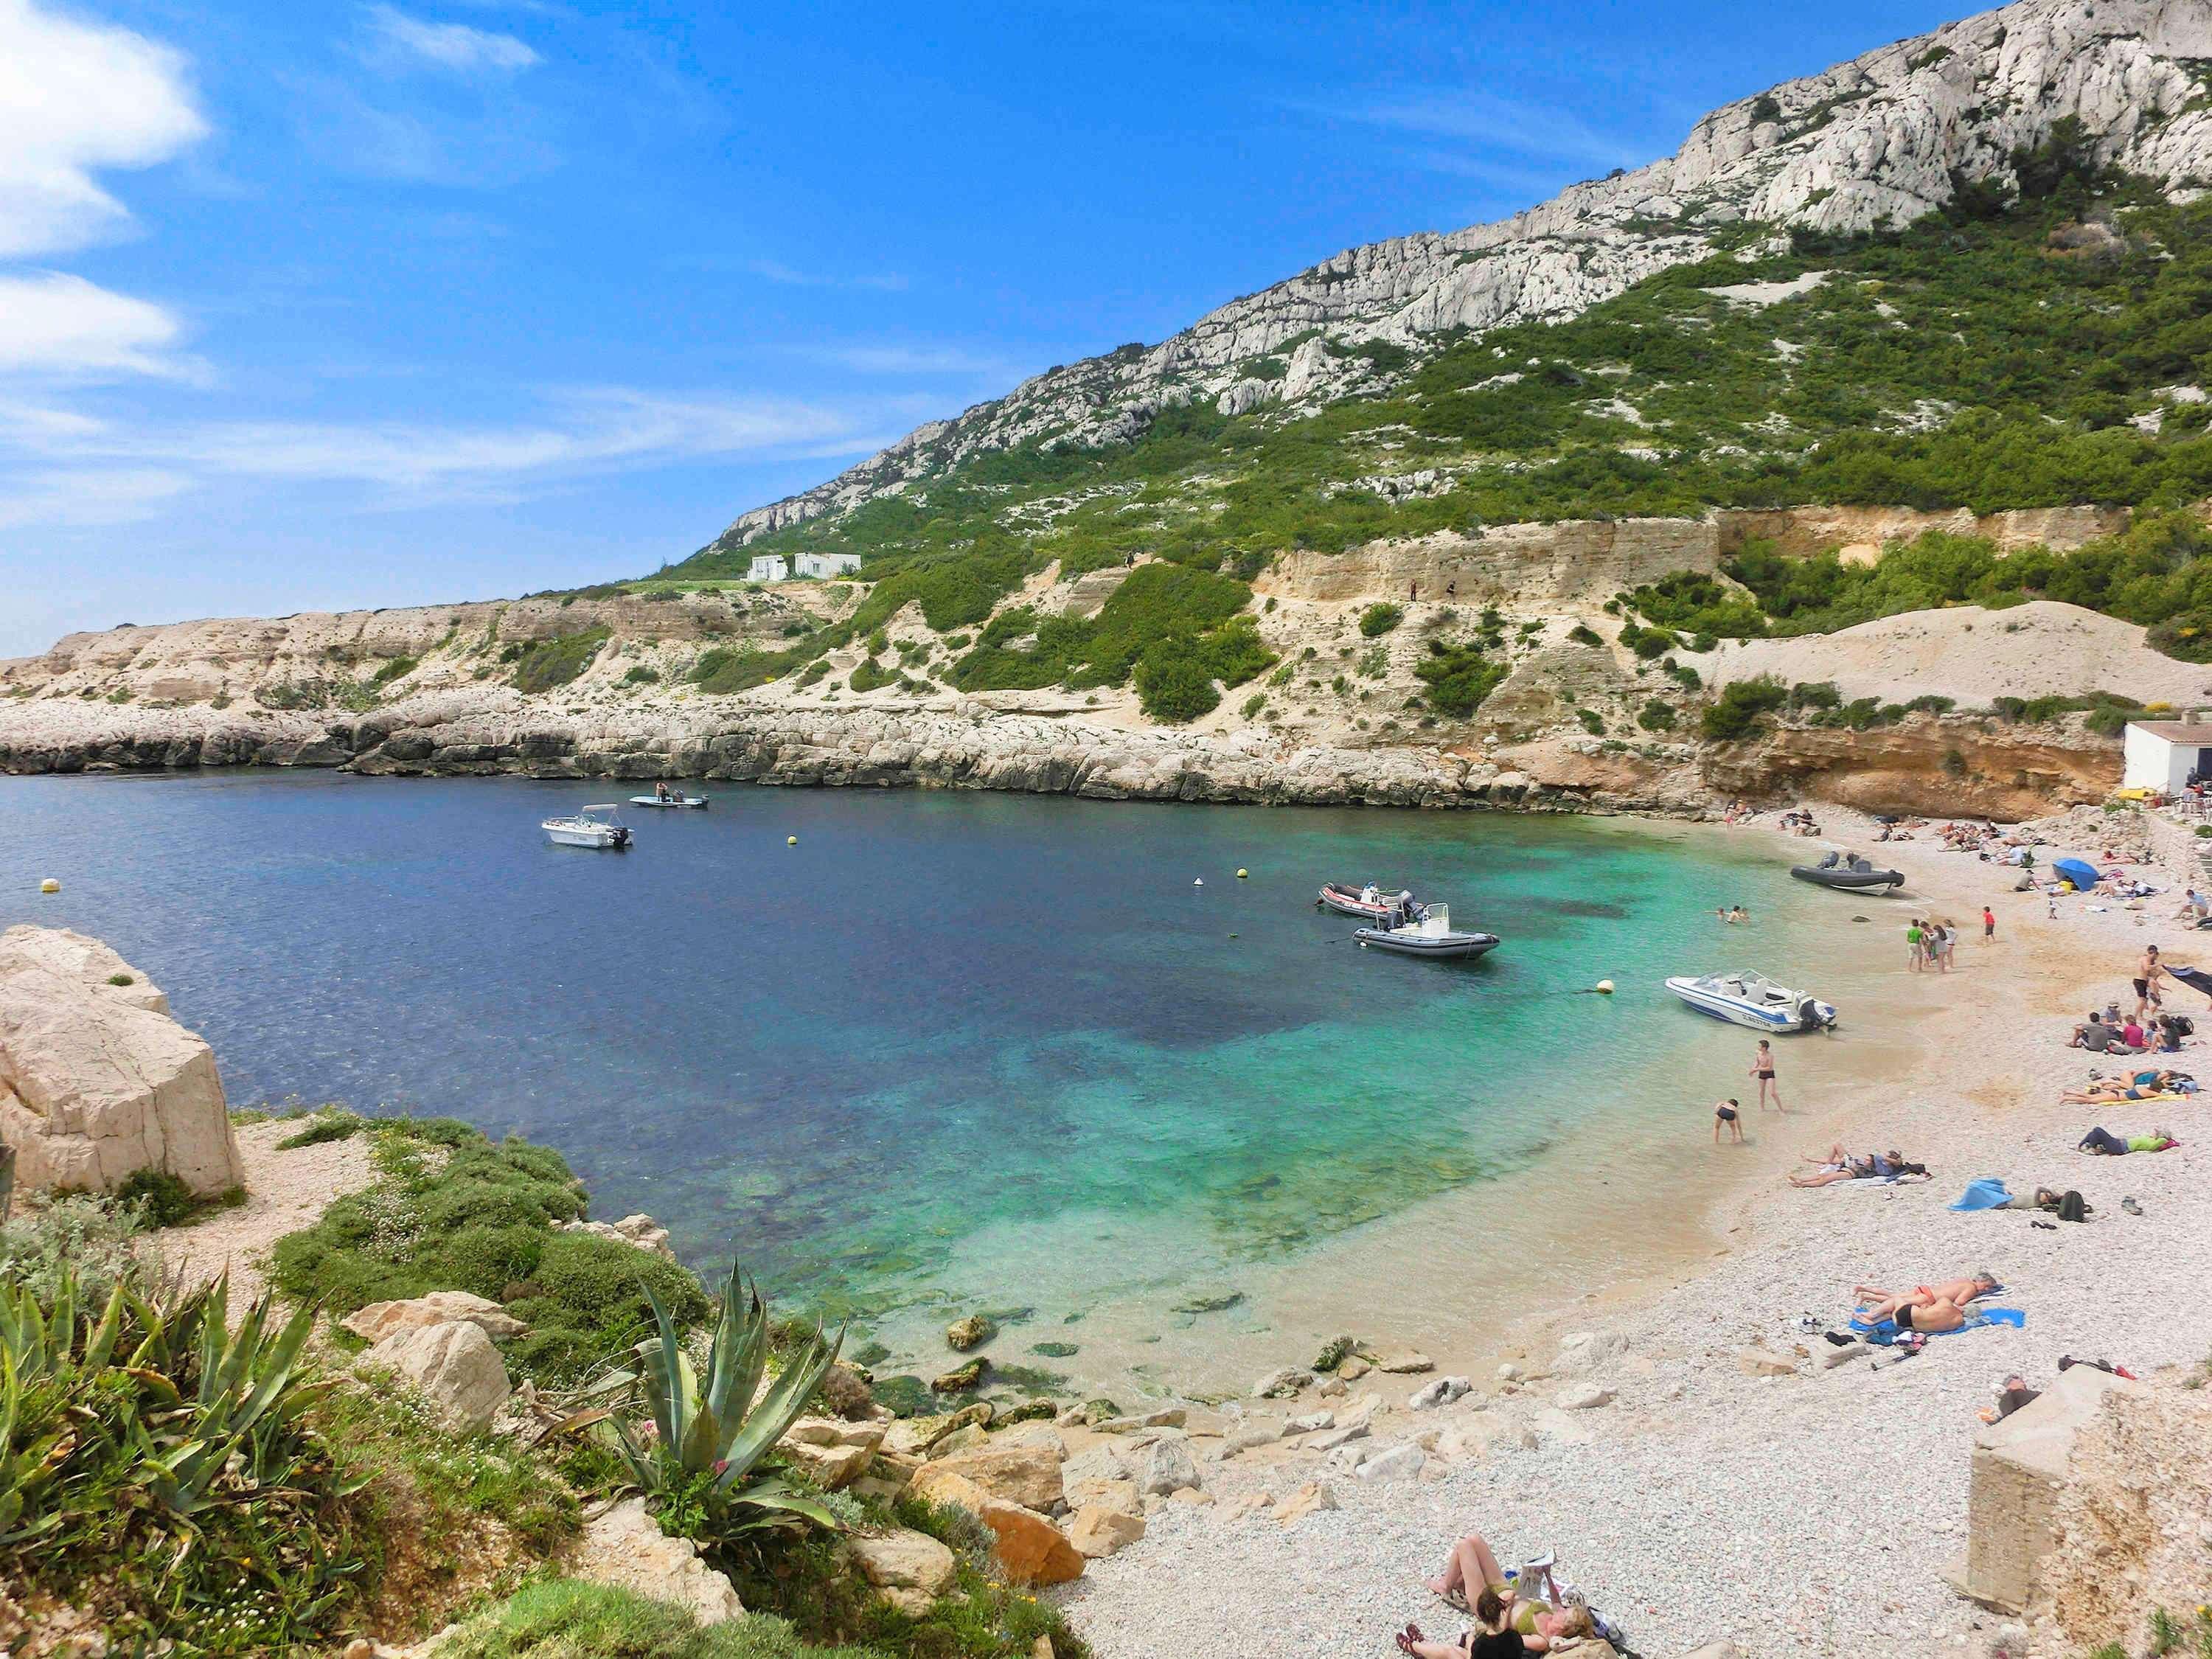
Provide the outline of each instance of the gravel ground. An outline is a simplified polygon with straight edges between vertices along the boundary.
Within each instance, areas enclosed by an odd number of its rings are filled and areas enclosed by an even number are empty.
[[[376,1176],[366,1135],[281,1152],[276,1143],[299,1131],[299,1122],[277,1121],[241,1126],[234,1131],[244,1169],[246,1200],[238,1207],[216,1212],[193,1225],[165,1231],[157,1237],[165,1259],[193,1279],[211,1279],[228,1267],[231,1275],[230,1306],[241,1312],[264,1287],[260,1267],[267,1249],[282,1236],[313,1225],[332,1200],[369,1184]]]
[[[1419,1478],[1377,1485],[1325,1470],[1308,1454],[1253,1468],[1254,1453],[1206,1468],[1215,1508],[1164,1508],[1142,1543],[1097,1564],[1063,1595],[1072,1620],[1105,1659],[1151,1659],[1234,1650],[1324,1656],[1383,1655],[1405,1622],[1455,1635],[1462,1623],[1422,1588],[1453,1537],[1472,1528],[1489,1534],[1507,1563],[1547,1549],[1644,1654],[1667,1656],[1726,1636],[1756,1654],[1975,1652],[1996,1622],[1947,1589],[1941,1571],[1963,1551],[1968,1456],[1977,1415],[2008,1370],[2047,1385],[2061,1354],[2110,1358],[2139,1372],[2202,1359],[2212,1347],[2212,1212],[2205,1107],[2189,1103],[2091,1109],[2057,1103],[2101,1059],[2063,1046],[2077,1010],[2124,993],[2142,944],[2182,942],[2163,896],[2139,912],[2063,900],[2054,921],[2040,896],[2011,893],[2013,872],[1920,842],[1884,848],[1937,912],[1966,921],[1989,898],[2001,921],[1997,944],[1961,943],[1958,973],[1924,982],[1939,1017],[1925,1023],[1910,1085],[1799,1111],[1790,1127],[1803,1146],[1895,1145],[1936,1172],[1927,1185],[1796,1191],[1773,1182],[1716,1218],[1733,1247],[1693,1282],[1607,1321],[1626,1346],[1594,1372],[1619,1398],[1605,1409],[1564,1413],[1551,1403],[1567,1382],[1538,1378],[1514,1392],[1486,1377],[1466,1401],[1432,1414],[1402,1408],[1417,1378],[1383,1377],[1376,1445],[1432,1428],[1528,1427],[1538,1443],[1428,1463]],[[2026,1310],[2026,1328],[1987,1328],[1934,1340],[1919,1357],[1876,1370],[1864,1358],[1825,1371],[1813,1357],[1829,1345],[1794,1328],[1802,1310],[1840,1326],[1856,1281],[1905,1286],[1985,1267],[2006,1282],[1996,1302]],[[2021,1212],[1954,1213],[1946,1207],[1973,1177],[2081,1189],[2098,1213],[2088,1224],[2042,1231]],[[1280,1498],[1318,1476],[1341,1504],[1284,1527],[1265,1516],[1229,1519],[1230,1500],[1262,1486]],[[2123,1133],[2166,1126],[2185,1144],[2163,1155],[2093,1159],[2072,1149],[2093,1121]],[[1752,1343],[1799,1359],[1794,1376],[1748,1376],[1737,1356]],[[1866,834],[1845,812],[1821,808],[1832,836]],[[2212,1076],[2212,1045],[2200,1039],[2181,1062]]]

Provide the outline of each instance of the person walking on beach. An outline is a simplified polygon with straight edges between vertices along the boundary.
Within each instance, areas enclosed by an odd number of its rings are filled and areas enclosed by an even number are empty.
[[[2136,1013],[2138,1021],[2151,1009],[2163,1006],[2158,986],[2165,972],[2160,962],[2159,946],[2148,946],[2139,964],[2137,975],[2132,983],[2137,997]]]
[[[1996,919],[1990,907],[1986,902],[1983,908],[1982,917],[1985,943],[1993,942],[1996,930]]]
[[[1723,1127],[1731,1132],[1735,1144],[1744,1144],[1744,1136],[1740,1119],[1740,1102],[1733,1097],[1717,1103],[1713,1133],[1714,1144],[1717,1146],[1721,1142]]]
[[[1952,949],[1955,939],[1955,930],[1947,920],[1933,924],[1933,939],[1932,957],[1939,972],[1947,973],[1950,970]]]
[[[1909,924],[1905,934],[1910,951],[1910,970],[1917,973],[1923,971],[1925,959],[1925,936],[1922,921],[1916,917]]]
[[[1774,1109],[1779,1111],[1784,1110],[1776,1080],[1775,1057],[1767,1039],[1759,1039],[1750,1074],[1759,1085],[1758,1098],[1760,1108],[1765,1109],[1771,1094]]]

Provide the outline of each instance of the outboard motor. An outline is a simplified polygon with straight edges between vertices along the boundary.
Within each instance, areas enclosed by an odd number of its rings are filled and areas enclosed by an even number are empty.
[[[1795,1012],[1797,1026],[1802,1031],[1811,1032],[1825,1030],[1826,1023],[1820,1013],[1815,999],[1809,995],[1801,995],[1796,1006]]]

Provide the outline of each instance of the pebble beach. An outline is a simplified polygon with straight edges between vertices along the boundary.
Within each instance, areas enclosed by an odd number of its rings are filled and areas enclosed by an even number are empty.
[[[2174,916],[2194,866],[2190,842],[2170,824],[2127,833],[2125,863],[2163,890],[2134,909],[2102,899],[2014,892],[2018,872],[1923,838],[1876,847],[1867,821],[1823,806],[1824,842],[1778,836],[1771,813],[1736,831],[1797,862],[1823,845],[1854,845],[1906,873],[1902,896],[1836,895],[1837,929],[1888,928],[1902,995],[1917,1006],[1873,1080],[1788,1094],[1789,1114],[1745,1112],[1752,1146],[1715,1150],[1742,1164],[1701,1219],[1723,1244],[1704,1268],[1626,1297],[1563,1284],[1511,1327],[1454,1345],[1502,1356],[1456,1403],[1417,1411],[1408,1400],[1431,1376],[1370,1372],[1337,1394],[1232,1402],[1191,1433],[1208,1501],[1158,1507],[1141,1543],[1099,1562],[1065,1593],[1070,1617],[1099,1651],[1130,1659],[1227,1650],[1384,1656],[1407,1622],[1449,1639],[1465,1620],[1425,1589],[1455,1537],[1480,1530],[1508,1564],[1556,1550],[1561,1571],[1647,1656],[1678,1655],[1725,1638],[1758,1654],[1992,1652],[2001,1623],[1950,1589],[1943,1571],[1962,1552],[1972,1434],[2008,1372],[2048,1387],[2062,1355],[2113,1361],[2141,1375],[2201,1362],[2212,1349],[2212,1199],[2204,1182],[2203,1107],[2194,1100],[2116,1107],[2064,1106],[2059,1096],[2116,1062],[2067,1046],[2083,1010],[2122,997],[2145,944],[2189,963],[2193,936]],[[2026,1322],[1936,1338],[1916,1357],[1822,1363],[1862,1282],[1905,1287],[1987,1267]],[[1856,1151],[1895,1147],[1933,1172],[1927,1182],[1792,1189],[1782,1172],[1836,1140]],[[1978,1177],[2081,1191],[2095,1212],[2087,1224],[2035,1227],[2032,1211],[1953,1212],[1948,1206]],[[1953,974],[1909,974],[1903,927],[1911,914],[1955,917],[1964,931]],[[1309,1436],[1243,1444],[1317,1407],[1367,1418],[1366,1441],[1326,1453]],[[2166,1153],[2100,1159],[2074,1150],[2093,1124],[2123,1135],[2166,1127],[2182,1144]],[[1710,1137],[1711,1098],[1744,1092],[1734,1074],[1684,1083],[1683,1135]],[[1333,1501],[1285,1523],[1274,1512],[1315,1480]],[[1364,1479],[1348,1466],[1399,1443],[1420,1450]],[[2172,1065],[2212,1070],[2212,1041],[2200,1034]],[[2168,1008],[2203,1016],[2196,993],[2172,987]],[[1979,938],[1984,902],[1999,920],[1993,944]]]

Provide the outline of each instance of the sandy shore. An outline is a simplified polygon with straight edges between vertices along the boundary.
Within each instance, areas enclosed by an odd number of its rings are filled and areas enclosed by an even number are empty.
[[[1144,1543],[1094,1567],[1067,1598],[1077,1625],[1112,1659],[1258,1649],[1324,1655],[1382,1655],[1406,1621],[1455,1634],[1462,1622],[1421,1588],[1451,1538],[1473,1527],[1490,1534],[1508,1562],[1548,1548],[1644,1653],[1662,1656],[1729,1636],[1758,1654],[1966,1650],[1997,1622],[1950,1591],[1941,1570],[1963,1551],[1966,1484],[1975,1414],[2008,1370],[2048,1384],[2061,1354],[2112,1358],[2142,1373],[2212,1351],[2212,1197],[2202,1182],[2201,1106],[2185,1103],[2095,1110],[2058,1103],[2100,1060],[2064,1045],[2080,1010],[2122,994],[2145,943],[2192,955],[2165,896],[2130,911],[2013,893],[2015,872],[1920,842],[1885,848],[1925,906],[1838,896],[1838,938],[1887,928],[1900,1006],[1926,1010],[1857,1049],[1842,1076],[1802,1064],[1788,1126],[1751,1119],[1756,1146],[1742,1160],[1700,1218],[1726,1247],[1678,1283],[1559,1284],[1516,1322],[1454,1346],[1516,1357],[1530,1381],[1505,1385],[1485,1370],[1468,1400],[1436,1413],[1406,1409],[1416,1378],[1375,1376],[1353,1386],[1379,1395],[1372,1444],[1444,1437],[1417,1477],[1383,1483],[1353,1479],[1307,1452],[1267,1447],[1206,1468],[1214,1506],[1160,1511]],[[2027,1322],[1945,1337],[1895,1367],[1818,1365],[1826,1343],[1796,1328],[1801,1312],[1840,1326],[1856,1281],[1909,1285],[1988,1267]],[[1796,1191],[1779,1179],[1795,1153],[1841,1139],[1856,1148],[1896,1146],[1936,1172],[1926,1185]],[[2038,1230],[2024,1212],[1953,1212],[1947,1207],[1971,1180],[2080,1188],[2098,1212],[2089,1224]],[[1950,976],[1909,975],[1902,936],[1905,912],[1922,908],[1967,922],[1987,901],[2000,921],[1994,945],[1971,929]],[[2072,1150],[2093,1122],[2123,1133],[2167,1126],[2185,1143],[2168,1154],[2099,1160]],[[1318,1475],[1340,1503],[1285,1528],[1264,1514],[1231,1518],[1237,1498],[1265,1489],[1279,1498]],[[1546,1376],[1561,1332],[1580,1328],[1620,1339],[1619,1349],[1573,1377]],[[1748,1375],[1739,1357],[1754,1345],[1796,1361],[1790,1376]],[[1616,1395],[1600,1409],[1561,1410],[1562,1391],[1593,1378]],[[1872,838],[1834,808],[1821,809],[1832,835]],[[1286,1406],[1248,1402],[1255,1419],[1333,1403],[1312,1399]],[[2181,1066],[2212,1070],[2212,1042],[2198,1038]],[[1409,1252],[1403,1277],[1418,1282],[1425,1264]]]

